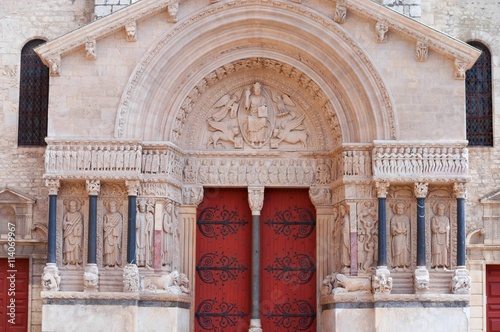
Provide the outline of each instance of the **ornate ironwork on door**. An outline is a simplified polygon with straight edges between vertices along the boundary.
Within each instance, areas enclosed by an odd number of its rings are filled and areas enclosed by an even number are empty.
[[[261,266],[262,270],[261,293],[261,320],[264,331],[316,331],[316,283],[315,250],[316,244],[315,209],[309,199],[307,190],[300,190],[270,189],[265,192],[264,206],[261,212],[261,219],[263,223],[261,230]]]
[[[208,188],[204,199],[198,208],[197,225],[196,266],[195,331],[248,331],[251,293],[251,273],[250,269],[251,259],[251,226],[249,222],[251,218],[251,212],[248,206],[248,194],[246,189],[215,189],[211,192]]]

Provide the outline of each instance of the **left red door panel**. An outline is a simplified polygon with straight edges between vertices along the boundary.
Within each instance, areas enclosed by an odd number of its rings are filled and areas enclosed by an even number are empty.
[[[204,198],[197,211],[196,257],[195,316],[195,331],[248,331],[250,318],[251,288],[251,212],[248,206],[248,194],[246,189],[209,189],[204,190]]]

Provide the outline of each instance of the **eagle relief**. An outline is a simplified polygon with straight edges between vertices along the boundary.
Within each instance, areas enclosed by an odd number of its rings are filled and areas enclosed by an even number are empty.
[[[245,145],[255,149],[259,149],[265,146],[275,149],[283,142],[291,145],[300,144],[303,148],[307,147],[308,136],[304,122],[305,114],[298,115],[295,102],[288,95],[265,87],[259,82],[255,82],[253,85],[225,95],[218,100],[212,107],[207,118],[208,127],[210,131],[206,145],[215,149],[230,146],[241,150]]]

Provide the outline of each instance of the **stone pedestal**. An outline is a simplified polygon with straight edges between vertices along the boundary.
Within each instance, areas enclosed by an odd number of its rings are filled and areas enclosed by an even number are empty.
[[[123,278],[123,291],[126,292],[138,292],[140,289],[140,278],[139,271],[137,265],[133,264],[128,264],[124,267]]]
[[[96,264],[89,264],[85,267],[84,278],[84,292],[97,292],[98,290],[99,275],[98,268]]]
[[[389,294],[391,293],[393,281],[389,271],[386,266],[378,266],[372,278],[372,288],[374,293],[378,293]]]
[[[250,321],[249,332],[260,332],[264,331],[262,329],[261,320],[259,319],[251,319]]]
[[[414,277],[414,285],[415,293],[418,294],[425,293],[428,291],[430,282],[430,278],[429,273],[425,266],[423,267],[419,267],[415,270]]]
[[[469,274],[468,270],[463,267],[459,267],[455,272],[451,282],[450,288],[453,294],[469,294],[471,285],[471,278]]]
[[[60,287],[61,277],[60,279],[59,271],[55,263],[47,263],[44,269],[42,277],[42,282],[43,290],[46,291],[59,291]]]

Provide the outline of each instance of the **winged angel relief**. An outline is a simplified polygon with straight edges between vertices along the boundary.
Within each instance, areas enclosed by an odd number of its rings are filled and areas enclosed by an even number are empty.
[[[212,108],[207,121],[210,132],[207,143],[207,147],[224,148],[229,145],[235,148],[243,148],[245,144],[253,148],[258,149],[268,145],[272,148],[278,148],[282,142],[293,145],[300,144],[303,148],[307,147],[307,140],[308,136],[304,122],[305,114],[298,115],[293,101],[288,95],[262,87],[261,82],[256,82],[250,87],[225,95],[216,102]]]

